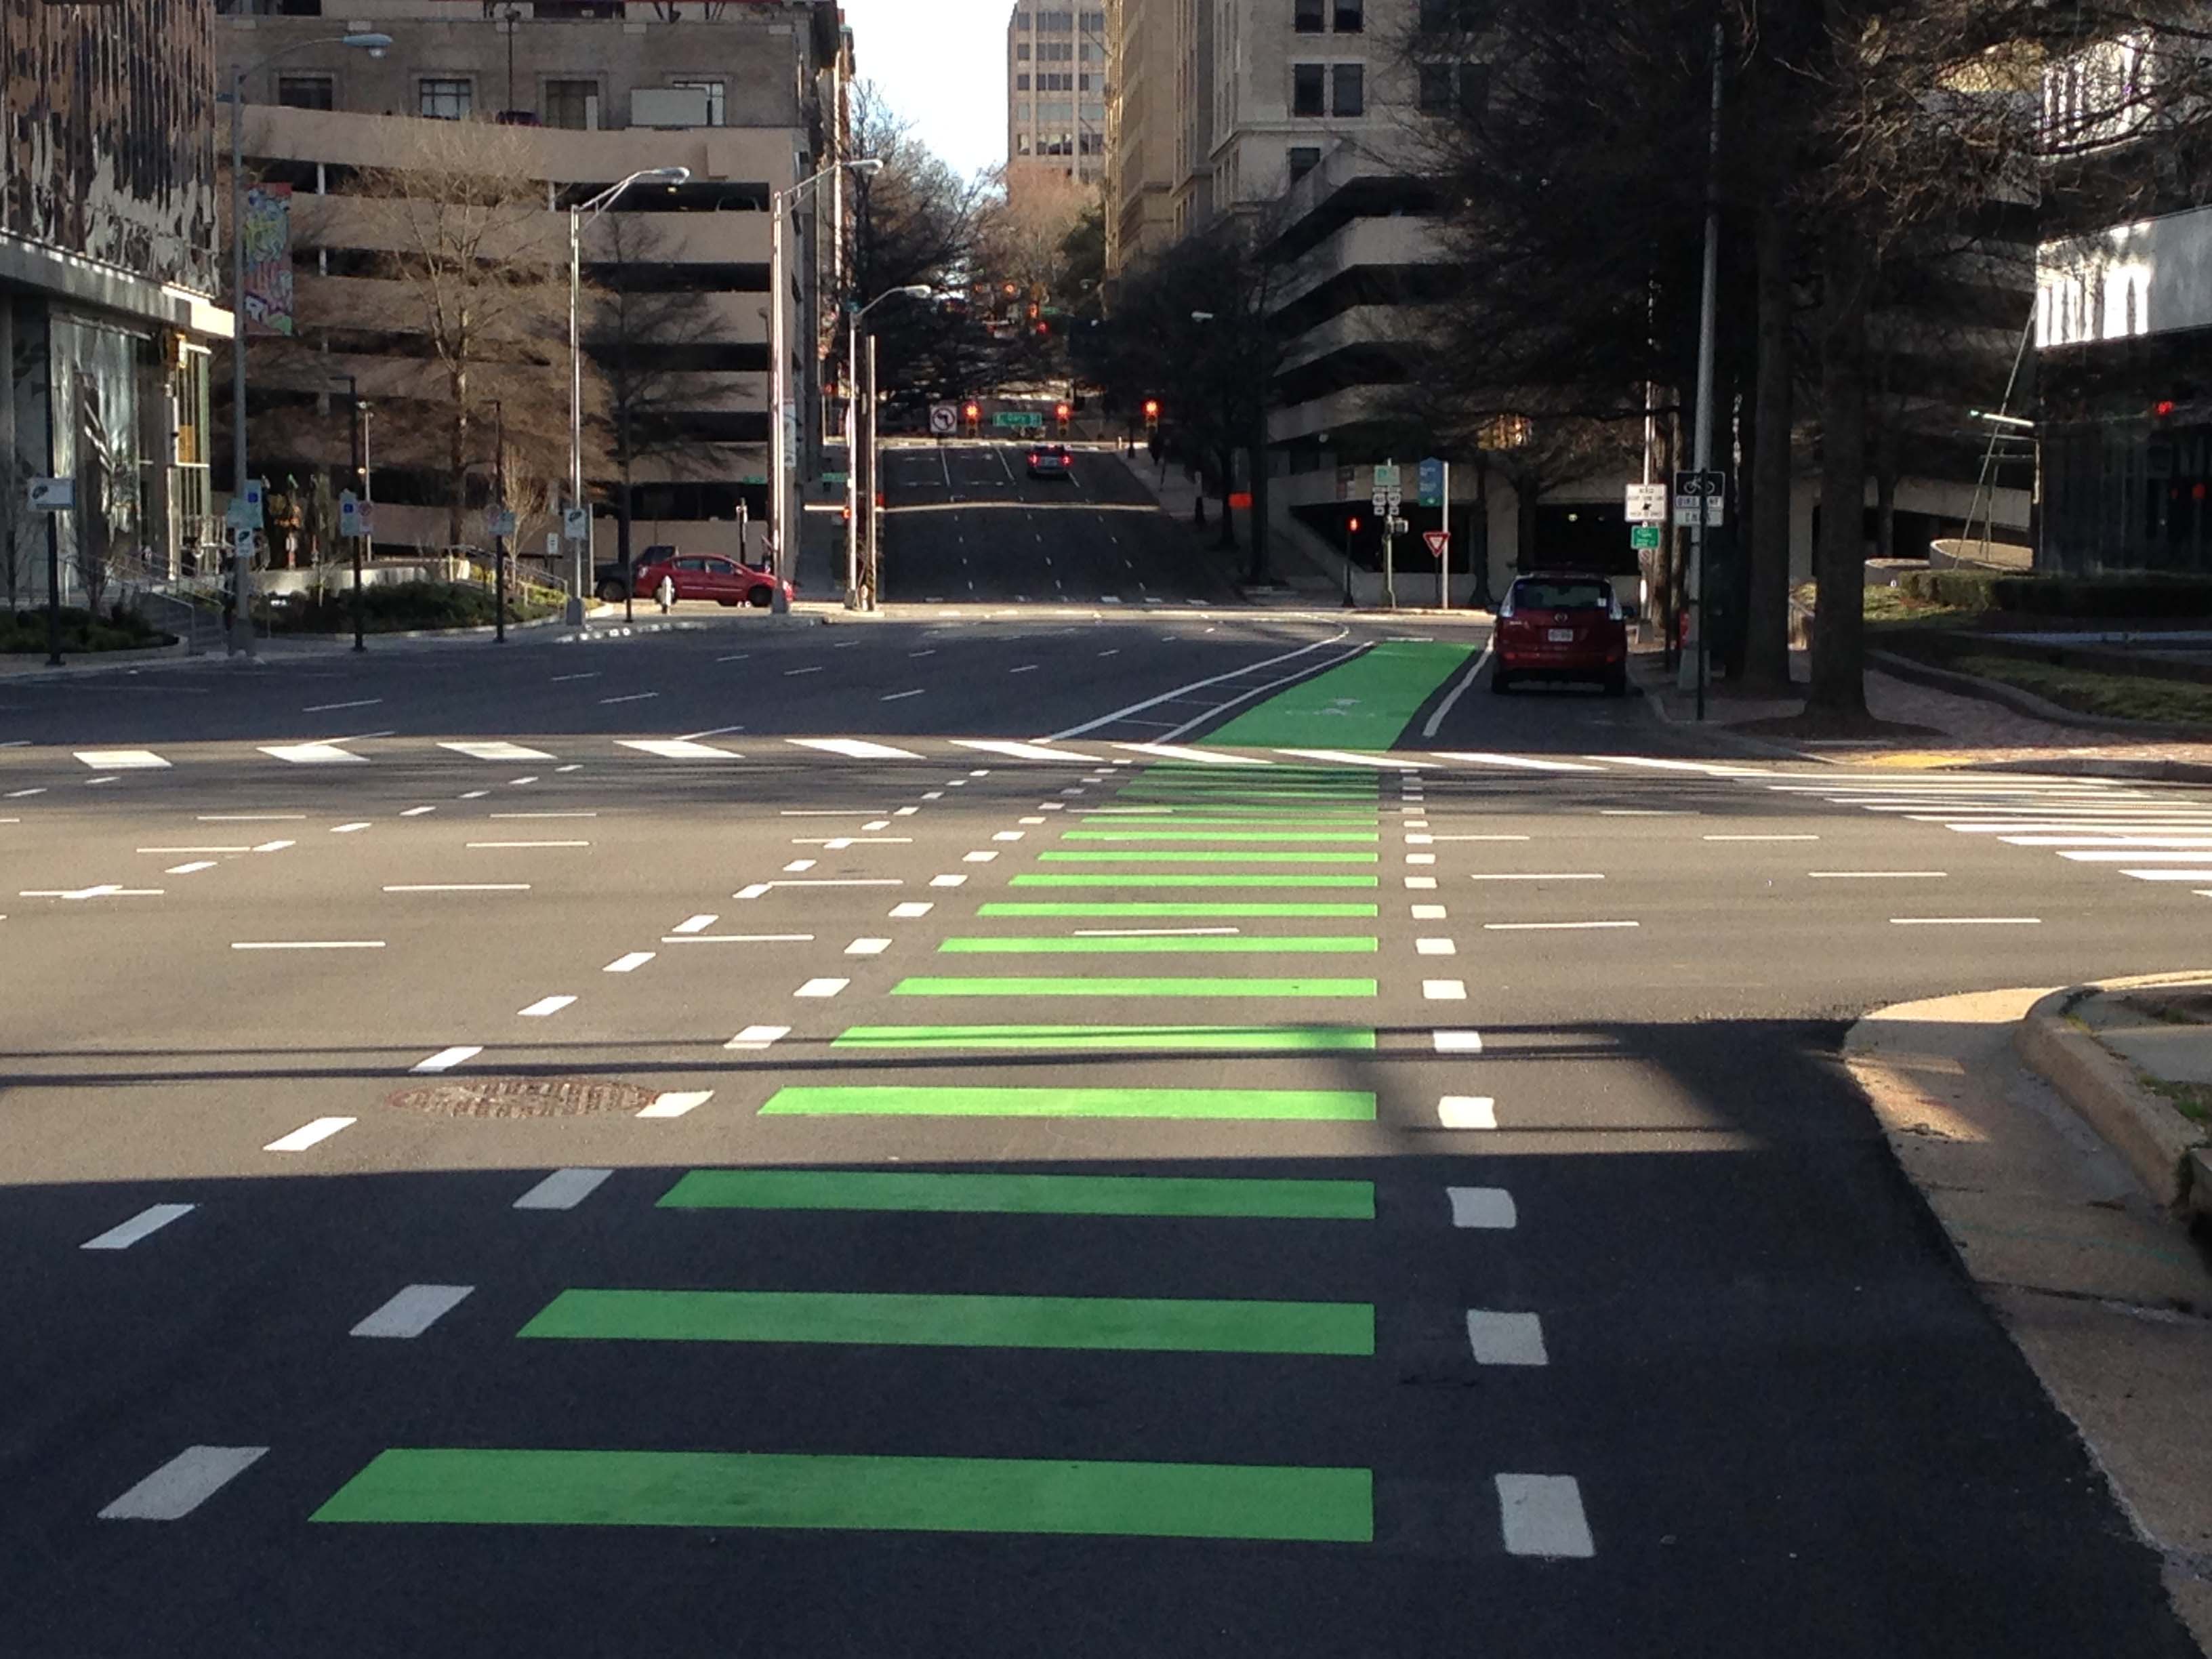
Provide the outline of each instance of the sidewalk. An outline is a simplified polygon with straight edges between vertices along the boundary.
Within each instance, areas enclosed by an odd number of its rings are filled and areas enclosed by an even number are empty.
[[[1802,700],[1743,697],[1723,682],[1709,688],[1706,729],[1735,745],[1823,759],[1846,759],[1911,769],[1972,766],[2212,782],[2212,742],[2161,739],[2116,730],[2108,723],[2080,726],[2037,718],[1998,702],[1911,682],[1880,670],[1869,670],[1865,679],[1868,710],[1879,720],[1928,729],[1934,736],[1803,745],[1729,728],[1796,714]],[[1631,669],[1656,714],[1671,724],[1695,725],[1694,695],[1678,690],[1656,648],[1633,653]],[[1806,653],[1792,651],[1793,678],[1802,685],[1808,674]]]
[[[2212,1654],[2212,1258],[2134,1172],[2136,1162],[2159,1179],[2160,1162],[2131,1159],[2091,1129],[2093,1070],[2055,1065],[2050,1078],[2039,1070],[2053,1024],[2069,1042],[2100,1047],[2064,1011],[2070,1005],[2107,1000],[2119,1024],[2144,1018],[2123,1009],[2124,986],[2051,993],[2032,988],[1976,994],[1883,1008],[1851,1029],[1843,1051],[1899,1163],[1956,1249],[1962,1265],[2057,1404],[2069,1417],[2145,1543],[2160,1555],[2167,1593],[2202,1648]],[[2168,1054],[2160,1063],[2212,1065],[2212,1024],[2196,1027],[2188,1055]],[[2212,992],[2212,976],[2195,975],[2200,1001]],[[2105,1054],[2114,1073],[2124,1076],[2117,1054]]]
[[[1337,585],[1309,568],[1305,558],[1279,546],[1270,550],[1276,587],[1266,589],[1247,587],[1242,580],[1249,549],[1250,516],[1249,510],[1232,514],[1239,540],[1234,553],[1218,549],[1220,503],[1217,498],[1207,498],[1206,526],[1201,530],[1193,520],[1200,483],[1177,463],[1169,462],[1164,473],[1142,447],[1120,457],[1131,473],[1158,500],[1164,513],[1188,529],[1198,556],[1214,565],[1228,562],[1228,578],[1248,602],[1256,605],[1291,605],[1302,609],[1333,600],[1339,591]]]

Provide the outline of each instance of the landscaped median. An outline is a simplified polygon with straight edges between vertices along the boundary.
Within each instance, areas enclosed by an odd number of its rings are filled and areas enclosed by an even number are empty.
[[[175,644],[175,636],[157,629],[135,612],[117,605],[97,617],[79,607],[62,607],[60,648],[65,655],[161,648]],[[50,649],[49,613],[43,609],[0,612],[0,654],[44,653]]]
[[[492,627],[498,611],[492,589],[477,584],[414,580],[369,584],[362,590],[360,602],[364,632],[383,633]],[[349,584],[293,594],[272,596],[256,612],[276,633],[337,634],[353,628],[356,599]],[[550,589],[526,584],[509,590],[506,617],[511,625],[552,616],[561,609],[563,596]]]
[[[2016,1027],[2015,1044],[2022,1058],[2043,1075],[2123,1159],[2153,1196],[2169,1207],[2212,1217],[2212,975],[2202,973],[2120,981],[2058,990],[2039,1000]]]

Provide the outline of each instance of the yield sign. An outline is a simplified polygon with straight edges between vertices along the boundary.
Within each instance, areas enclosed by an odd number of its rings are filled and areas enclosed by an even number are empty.
[[[1432,556],[1441,559],[1449,551],[1450,536],[1449,532],[1438,529],[1423,532],[1423,537],[1428,550]]]

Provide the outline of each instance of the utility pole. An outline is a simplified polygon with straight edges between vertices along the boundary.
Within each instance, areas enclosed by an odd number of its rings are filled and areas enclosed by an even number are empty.
[[[1696,402],[1692,438],[1692,469],[1701,476],[1711,465],[1713,413],[1720,198],[1718,167],[1723,112],[1724,35],[1723,24],[1717,19],[1713,27],[1711,112]],[[1687,599],[1690,617],[1688,648],[1680,666],[1679,689],[1695,690],[1697,720],[1705,720],[1710,658],[1705,626],[1706,555],[1711,502],[1700,495],[1698,522],[1692,526]]]
[[[495,536],[495,642],[505,642],[506,632],[507,538],[504,534]],[[501,513],[506,508],[504,467],[503,404],[500,399],[491,400],[495,416],[495,495]]]

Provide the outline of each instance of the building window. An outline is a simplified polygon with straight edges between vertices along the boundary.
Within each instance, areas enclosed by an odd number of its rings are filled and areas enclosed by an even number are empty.
[[[564,79],[546,82],[544,100],[544,118],[547,126],[574,131],[593,130],[598,125],[599,86],[595,80]]]
[[[1018,123],[1027,124],[1031,118],[1031,106],[1025,101],[1017,103],[1015,109],[1015,118]]]
[[[1489,64],[1476,63],[1463,63],[1458,65],[1458,102],[1461,113],[1472,117],[1480,116],[1486,110],[1490,82]]]
[[[1022,72],[1016,76],[1016,90],[1024,92],[1030,90],[1030,75]]]
[[[1016,135],[1016,155],[1026,156],[1031,154],[1031,136],[1025,132]]]
[[[1418,69],[1417,106],[1419,114],[1438,116],[1451,113],[1455,103],[1455,79],[1454,65],[1447,64],[1420,64]]]
[[[1356,64],[1339,64],[1331,68],[1332,87],[1331,114],[1340,117],[1358,117],[1364,115],[1364,65]]]
[[[1294,185],[1317,167],[1321,157],[1321,150],[1316,147],[1292,147],[1288,153],[1289,180]]]
[[[1031,20],[1029,14],[1018,11],[1014,17],[1014,27],[1018,32],[1028,32],[1031,27]]]
[[[1302,117],[1317,117],[1325,113],[1326,66],[1316,64],[1299,64],[1293,66],[1292,114]]]
[[[1105,13],[1102,10],[1091,10],[1081,13],[1080,27],[1086,33],[1102,33],[1105,27]]]
[[[425,118],[462,120],[472,113],[472,82],[465,78],[425,78],[418,80],[418,113]]]
[[[276,90],[276,102],[283,106],[303,109],[329,111],[334,109],[334,82],[331,76],[325,75],[288,75],[278,77]]]
[[[1474,26],[1470,0],[1420,0],[1418,26],[1420,33],[1436,33],[1468,31]]]
[[[1104,155],[1104,134],[1097,131],[1086,131],[1079,135],[1080,154],[1086,156],[1097,156]]]
[[[721,128],[725,124],[726,103],[726,85],[721,80],[672,80],[669,84],[672,88],[701,90],[707,94],[707,126]]]
[[[1031,58],[1031,48],[1029,43],[1024,42],[1017,45],[1015,51],[1016,59],[1020,62],[1029,62]]]
[[[1364,32],[1364,0],[1334,0],[1334,27],[1337,33],[1358,33]]]
[[[1317,33],[1324,32],[1328,0],[1296,0],[1294,14],[1294,30],[1301,33]]]

